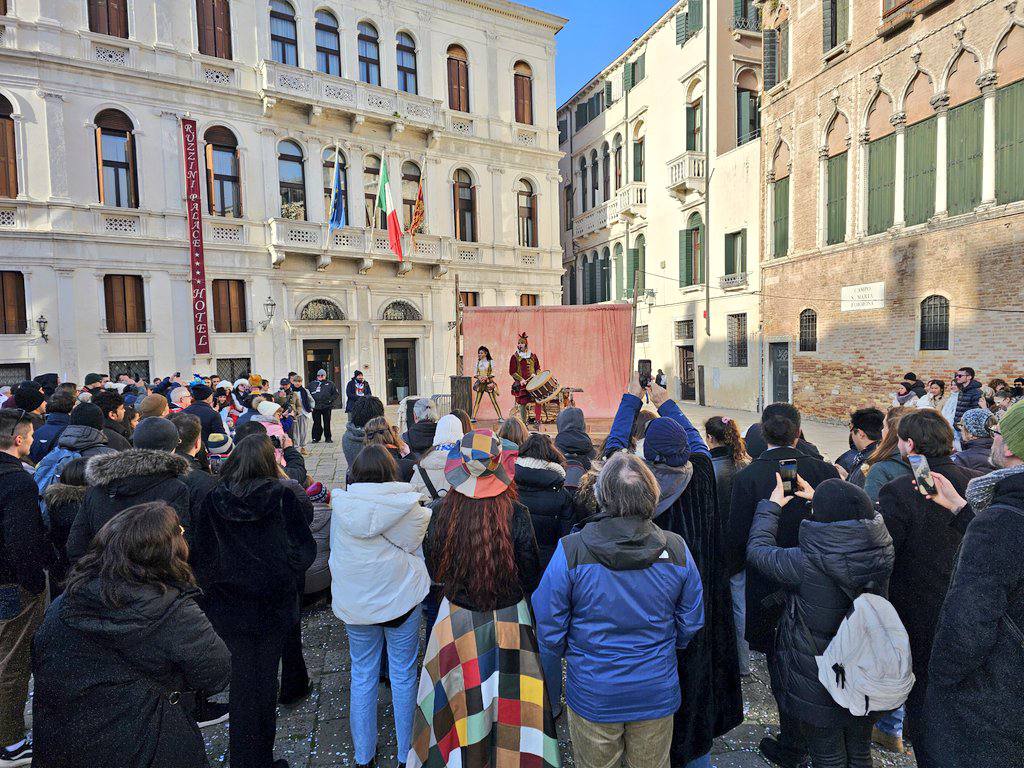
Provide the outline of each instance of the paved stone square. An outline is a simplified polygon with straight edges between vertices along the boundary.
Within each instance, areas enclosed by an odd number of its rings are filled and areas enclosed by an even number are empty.
[[[303,613],[303,636],[306,660],[312,682],[312,693],[306,701],[295,707],[280,707],[275,755],[289,760],[291,768],[322,768],[354,765],[348,722],[349,659],[345,629],[330,610],[328,593],[307,604]],[[753,674],[744,681],[745,722],[715,743],[712,762],[714,768],[763,768],[770,765],[756,750],[760,738],[778,728],[777,712],[768,688],[768,676],[764,658],[756,653]],[[314,478],[336,487],[344,483],[345,462],[339,440],[345,426],[340,423],[335,430],[335,443],[311,446],[306,466]],[[378,718],[380,737],[378,752],[380,768],[391,768],[397,758],[389,691],[381,685]],[[227,765],[227,724],[204,730],[209,757],[215,766]],[[831,448],[845,443],[845,429],[812,423],[807,426],[808,437]],[[910,768],[916,764],[913,759],[875,750],[875,765],[885,768]],[[563,716],[558,723],[564,766],[574,767],[566,720]],[[724,411],[687,407],[686,411],[694,421]],[[755,414],[729,411],[744,425],[757,418]]]

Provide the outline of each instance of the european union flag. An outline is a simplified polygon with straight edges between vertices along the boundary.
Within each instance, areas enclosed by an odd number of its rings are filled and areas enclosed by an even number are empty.
[[[345,196],[341,178],[341,167],[336,156],[329,226],[328,236],[336,229],[343,227],[346,223],[345,203],[344,200]]]

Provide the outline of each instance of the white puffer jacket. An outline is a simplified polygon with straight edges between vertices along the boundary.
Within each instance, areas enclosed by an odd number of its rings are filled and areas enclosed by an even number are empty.
[[[421,469],[426,472],[439,497],[443,496],[450,490],[450,485],[444,473],[444,469],[448,456],[448,450],[433,450],[419,462],[413,473],[410,483],[414,490],[421,493],[428,503],[433,499],[422,476]]]
[[[421,495],[407,483],[392,482],[388,483],[360,483],[349,485],[347,490],[332,489],[332,501],[330,570],[332,579],[332,608],[335,615],[347,624],[367,625],[390,621],[407,613],[424,599],[430,587],[430,581],[422,553],[422,543],[430,518],[430,511],[421,504]]]

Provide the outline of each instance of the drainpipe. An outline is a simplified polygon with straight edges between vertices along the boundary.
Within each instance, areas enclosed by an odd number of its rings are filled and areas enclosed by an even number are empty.
[[[708,140],[706,144],[706,163],[705,170],[706,174],[705,193],[705,220],[706,234],[704,246],[705,310],[705,329],[707,337],[711,338],[711,301],[710,278],[710,244],[711,240],[710,211],[710,194],[713,171],[711,167],[711,141],[712,137],[710,113],[711,95],[711,66],[712,3],[708,3],[708,11],[705,26],[706,45],[705,66],[706,97],[704,100],[705,122],[707,126]]]

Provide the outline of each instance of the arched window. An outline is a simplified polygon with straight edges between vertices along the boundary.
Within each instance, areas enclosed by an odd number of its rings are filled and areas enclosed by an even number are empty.
[[[226,59],[232,59],[230,7],[229,0],[196,0],[198,41],[200,54]]]
[[[777,258],[785,257],[789,251],[790,165],[791,158],[788,146],[784,143],[780,143],[776,150],[773,160],[774,179],[771,192],[772,207],[772,255]]]
[[[477,242],[475,207],[475,191],[470,174],[462,169],[455,171],[453,189],[453,203],[455,226],[455,235],[458,240],[466,242]]]
[[[17,152],[15,137],[15,126],[13,118],[13,108],[10,102],[0,94],[0,198],[16,198],[18,193]]]
[[[847,206],[848,141],[849,127],[845,116],[838,114],[833,120],[827,135],[826,188],[826,244],[836,244],[844,242],[846,238]]]
[[[759,85],[756,75],[749,69],[745,69],[739,74],[736,92],[737,116],[737,146],[753,140],[760,136]]]
[[[979,63],[972,54],[964,50],[955,61],[949,73],[946,90],[949,96],[949,109],[947,113],[947,211],[950,216],[971,212],[981,203],[983,180],[984,102],[976,81],[980,73]]]
[[[102,205],[127,208],[138,208],[136,161],[136,156],[133,133],[134,127],[130,119],[123,113],[117,110],[109,109],[98,114],[95,119],[99,199]]]
[[[686,147],[687,151],[703,152],[703,112],[702,99],[698,97],[691,103],[686,105]]]
[[[380,64],[379,41],[377,29],[371,24],[367,22],[360,22],[358,26],[358,44],[359,76],[361,81],[373,85],[380,85]]]
[[[88,0],[88,14],[90,31],[97,33],[126,39],[129,37],[127,0]]]
[[[920,350],[949,350],[949,302],[944,296],[933,295],[926,298],[921,302],[920,345]]]
[[[600,261],[598,301],[607,301],[611,299],[611,288],[610,284],[611,270],[611,258],[609,248],[606,246],[603,250]]]
[[[317,70],[324,73],[337,76],[341,76],[340,59],[340,38],[338,22],[335,16],[328,11],[322,10],[316,12],[315,34],[317,63]]]
[[[892,113],[892,104],[890,99],[884,92],[880,92],[873,101],[869,111],[867,126],[868,137],[867,230],[868,234],[877,234],[888,230],[894,224],[895,178],[895,152],[896,142],[895,129],[890,120]]]
[[[813,352],[817,351],[817,313],[812,309],[805,309],[800,313],[799,320],[799,351],[804,352]]]
[[[634,247],[629,252],[626,281],[627,289],[627,297],[632,298],[634,289],[641,293],[645,290],[645,267],[646,243],[644,235],[640,235],[635,240]]]
[[[367,228],[373,226],[373,217],[378,197],[381,166],[381,158],[375,155],[365,155],[364,160],[363,175],[365,218]],[[386,211],[378,209],[378,217],[377,228],[387,230]]]
[[[699,213],[693,212],[687,222],[687,228],[680,233],[680,243],[679,286],[683,287],[703,284],[705,251],[704,240],[704,223]]]
[[[934,88],[928,76],[919,71],[904,94],[903,110],[906,116],[906,132],[904,142],[904,221],[907,226],[922,224],[934,216],[936,199],[937,155],[937,130],[938,118],[930,102],[934,94]]]
[[[470,111],[468,75],[468,56],[465,49],[461,45],[453,44],[447,49],[448,100],[450,109],[466,113]]]
[[[534,248],[538,247],[537,218],[537,209],[536,196],[532,185],[527,179],[520,179],[517,188],[518,224],[519,240],[519,246]]]
[[[623,299],[625,296],[625,289],[623,247],[621,243],[616,243],[614,247],[614,257],[613,255],[616,291],[615,295],[617,299]]]
[[[389,303],[384,309],[382,313],[382,319],[388,321],[422,321],[422,315],[413,305],[408,302],[399,300]]]
[[[335,184],[335,162],[338,162],[337,185],[337,194],[341,197],[343,217],[342,222],[344,226],[349,226],[349,220],[347,190],[347,161],[345,155],[333,147],[326,147],[322,152],[323,170],[323,183],[325,207],[325,219],[330,221]]]
[[[301,310],[299,319],[306,321],[343,321],[346,319],[344,313],[336,303],[327,299],[313,299],[306,304]]]
[[[209,214],[236,217],[241,217],[242,211],[240,192],[240,167],[236,136],[229,129],[219,126],[214,126],[205,131],[208,208]]]
[[[526,62],[520,61],[514,65],[514,88],[515,122],[533,125],[532,73],[532,69]]]
[[[588,169],[586,157],[581,157],[579,163],[580,181],[581,213],[588,210],[588,186],[587,181]]]
[[[995,181],[996,200],[1000,204],[1006,204],[1024,199],[1024,175],[1021,164],[1024,157],[1024,55],[1024,26],[1013,25],[997,47],[995,68],[998,75],[998,86],[995,109],[996,116]]]
[[[273,60],[283,64],[294,66],[298,66],[297,51],[297,31],[294,10],[291,5],[283,0],[270,0],[271,56]]]
[[[567,271],[568,295],[568,305],[575,305],[577,302],[576,268],[573,264],[572,264]]]
[[[398,32],[396,39],[396,50],[398,81],[398,87],[401,91],[412,94],[418,94],[416,49],[414,39],[406,32]]]
[[[411,161],[407,161],[402,164],[402,181],[401,185],[404,220],[408,232],[411,228],[415,214],[416,205],[421,181],[421,170],[417,163]],[[417,227],[416,232],[422,231],[422,220]]]
[[[307,220],[303,153],[301,147],[293,141],[286,140],[279,143],[278,148],[278,162],[281,205],[281,214],[282,218],[294,220]]]
[[[614,170],[614,189],[617,191],[622,187],[623,169],[622,163],[623,159],[622,135],[616,134],[613,144],[614,148],[613,152]]]
[[[588,297],[587,303],[595,303],[599,302],[598,293],[599,257],[597,251],[593,251],[586,263],[586,279],[587,283],[586,290]]]
[[[598,155],[596,150],[592,150],[591,155],[591,182],[590,203],[591,207],[595,207],[598,202],[600,178]]]
[[[643,182],[645,179],[645,165],[644,150],[645,132],[643,124],[639,123],[634,131],[633,150],[633,182]]]
[[[610,175],[611,157],[608,142],[603,142],[601,153],[602,165],[602,201],[605,202],[609,200],[611,192],[610,183]]]

